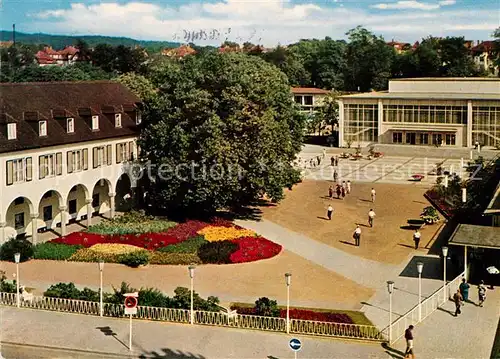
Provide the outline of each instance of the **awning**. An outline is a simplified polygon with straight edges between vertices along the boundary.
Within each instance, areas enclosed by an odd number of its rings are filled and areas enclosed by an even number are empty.
[[[500,227],[484,226],[465,224],[459,224],[450,239],[448,244],[453,245],[484,248],[496,249],[500,249]]]

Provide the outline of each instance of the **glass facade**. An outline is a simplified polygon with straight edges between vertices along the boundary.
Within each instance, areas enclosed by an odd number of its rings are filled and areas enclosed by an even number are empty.
[[[344,104],[344,137],[345,141],[358,142],[373,142],[378,140],[378,104]]]
[[[483,146],[500,146],[500,107],[473,107],[472,136],[473,143],[478,142]]]
[[[467,106],[447,106],[425,105],[384,105],[384,111],[383,122],[401,123],[429,123],[452,124],[467,124]]]

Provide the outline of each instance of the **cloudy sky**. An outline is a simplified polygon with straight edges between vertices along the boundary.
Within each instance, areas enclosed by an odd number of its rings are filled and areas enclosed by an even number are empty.
[[[146,40],[192,41],[193,33],[200,38],[194,41],[200,44],[217,44],[226,39],[238,42],[250,41],[268,46],[294,42],[302,38],[321,38],[328,36],[335,38],[345,38],[345,32],[360,24],[389,40],[413,42],[431,34],[435,36],[457,35],[472,40],[488,40],[493,30],[500,25],[500,0],[303,0],[214,0],[206,1],[184,0],[155,0],[133,1],[123,0],[107,1],[85,0],[0,0],[2,29],[9,30],[12,23],[16,23],[16,30],[23,32],[39,32],[57,34],[123,36]]]

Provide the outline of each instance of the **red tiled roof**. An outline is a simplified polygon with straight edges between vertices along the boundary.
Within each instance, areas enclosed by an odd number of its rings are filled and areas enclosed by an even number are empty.
[[[4,83],[0,84],[0,142],[0,153],[36,148],[132,135],[136,134],[138,129],[135,123],[135,108],[141,100],[120,83],[109,81],[83,81],[79,82],[12,83]],[[40,137],[34,130],[27,117],[27,113],[34,114],[37,119],[47,119],[48,136]],[[16,122],[18,134],[16,140],[6,140],[5,121]],[[117,129],[114,125],[114,115],[108,113],[111,106],[122,114],[122,127]],[[75,117],[75,130],[74,134],[68,134],[65,129],[65,117]],[[100,115],[99,131],[92,131],[89,122],[90,116],[95,113]]]
[[[490,52],[495,46],[495,41],[485,41],[470,49],[472,50],[470,51],[477,53]]]
[[[326,90],[317,88],[299,87],[292,87],[292,93],[297,94],[329,94],[331,91]]]

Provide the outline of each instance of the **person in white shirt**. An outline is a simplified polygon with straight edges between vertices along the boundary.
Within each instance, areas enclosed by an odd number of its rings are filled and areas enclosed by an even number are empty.
[[[372,188],[371,191],[371,198],[373,204],[375,202],[376,192],[374,188]]]
[[[413,239],[415,243],[415,249],[418,249],[421,236],[421,235],[418,229],[416,230],[415,231],[415,232],[413,236]]]
[[[356,246],[360,246],[361,229],[359,225],[358,225],[355,230],[353,234],[353,236],[355,240],[355,244]]]
[[[327,211],[327,215],[329,220],[331,220],[333,212],[333,207],[330,205],[329,204]]]
[[[375,211],[374,213],[373,209],[370,209],[369,213],[368,214],[368,222],[371,228],[372,226],[373,228],[373,223],[375,215]]]
[[[351,190],[351,183],[349,179],[347,182],[347,194],[350,194]]]

